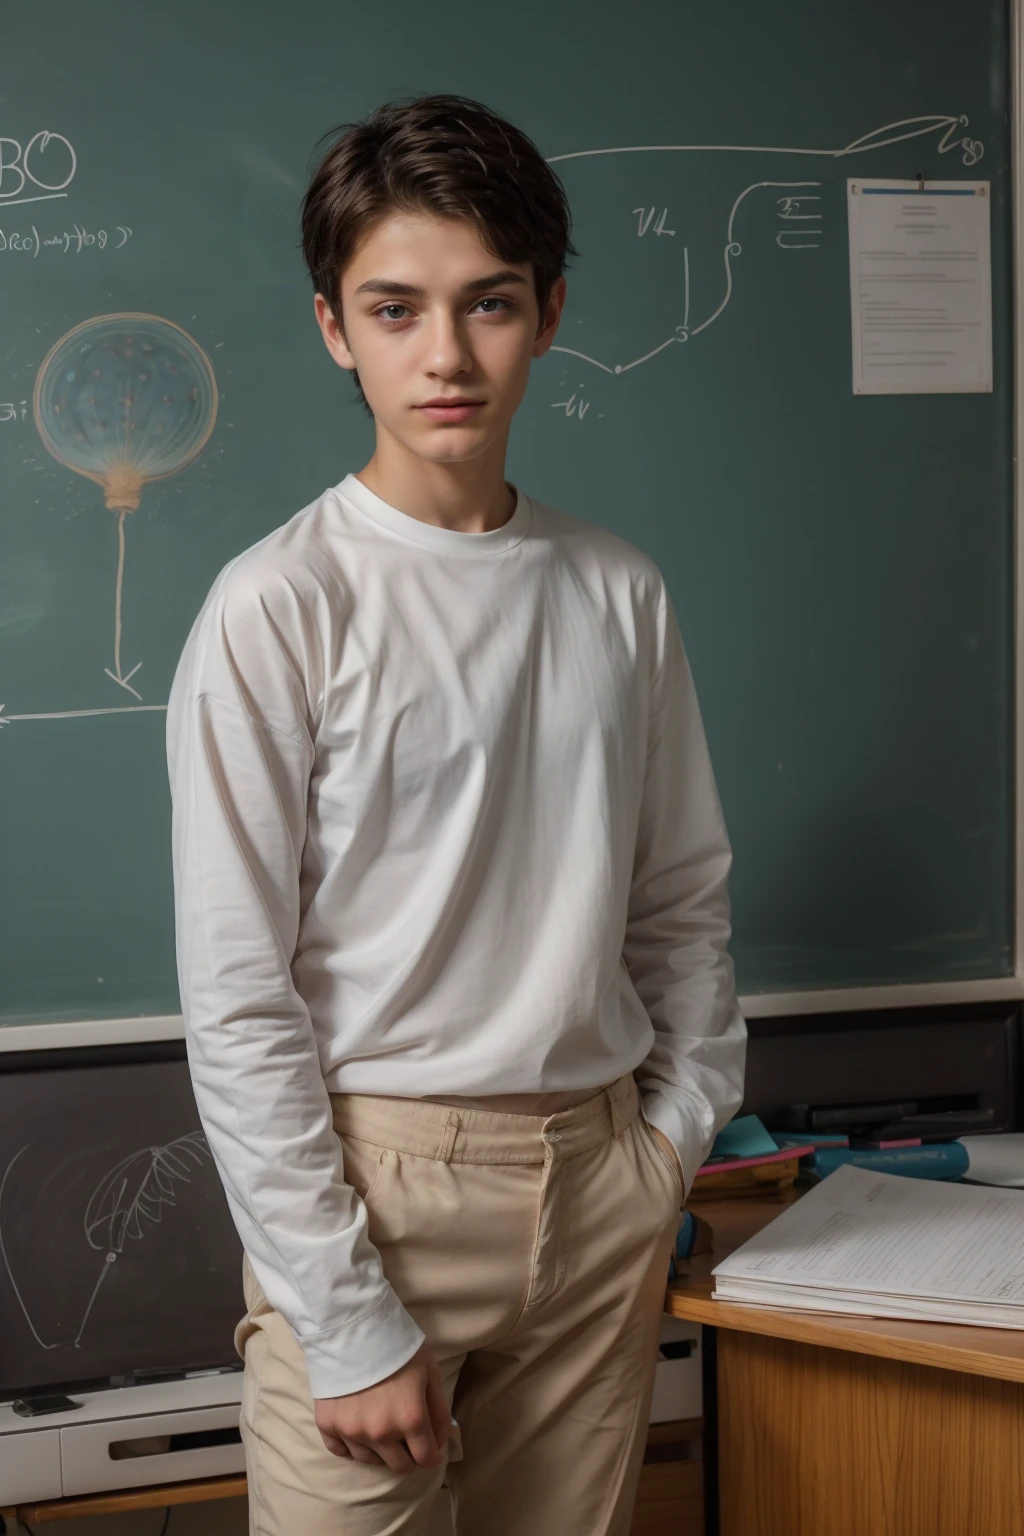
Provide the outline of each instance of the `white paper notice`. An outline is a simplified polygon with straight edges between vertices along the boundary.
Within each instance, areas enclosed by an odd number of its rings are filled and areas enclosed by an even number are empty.
[[[854,394],[992,391],[992,346],[989,182],[944,181],[924,182],[877,179],[848,179]]]

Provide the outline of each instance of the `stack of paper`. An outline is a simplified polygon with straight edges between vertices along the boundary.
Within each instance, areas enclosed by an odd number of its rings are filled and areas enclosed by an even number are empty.
[[[714,1269],[716,1299],[755,1305],[972,1324],[1004,1328],[1024,1328],[1024,1196],[1017,1191],[903,1178],[846,1166],[838,1169]]]
[[[1024,1188],[1024,1133],[997,1134],[962,1136],[958,1142],[967,1150],[968,1166],[965,1176],[968,1180],[986,1184]]]

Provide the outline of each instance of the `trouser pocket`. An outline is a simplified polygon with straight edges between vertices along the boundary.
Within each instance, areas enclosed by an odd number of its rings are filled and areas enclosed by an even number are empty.
[[[679,1208],[683,1205],[686,1193],[680,1173],[680,1167],[676,1158],[671,1158],[663,1148],[649,1121],[639,1112],[635,1123],[640,1125],[646,1142],[663,1168],[669,1173],[677,1198]]]

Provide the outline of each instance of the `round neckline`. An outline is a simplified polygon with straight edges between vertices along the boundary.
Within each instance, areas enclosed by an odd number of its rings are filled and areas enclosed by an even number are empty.
[[[346,500],[365,516],[397,536],[426,548],[451,554],[483,556],[502,553],[516,546],[527,535],[532,519],[532,509],[529,496],[516,485],[516,506],[510,517],[499,528],[478,532],[469,532],[445,528],[425,522],[399,510],[367,487],[352,471],[334,489],[338,495]]]

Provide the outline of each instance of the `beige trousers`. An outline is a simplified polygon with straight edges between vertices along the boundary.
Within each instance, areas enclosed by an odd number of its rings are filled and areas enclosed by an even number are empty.
[[[423,1536],[442,1480],[450,1491],[457,1536],[627,1536],[645,1443],[667,1274],[683,1196],[679,1174],[643,1119],[635,1080],[628,1074],[578,1106],[545,1117],[459,1109],[425,1101],[350,1094],[332,1095],[335,1126],[343,1145],[346,1178],[367,1203],[370,1238],[381,1255],[384,1272],[434,1352],[460,1436],[453,1435],[446,1464],[405,1474],[333,1456],[316,1430],[305,1361],[290,1329],[271,1307],[244,1262],[246,1313],[235,1334],[245,1364],[241,1426],[248,1466],[251,1536]]]

